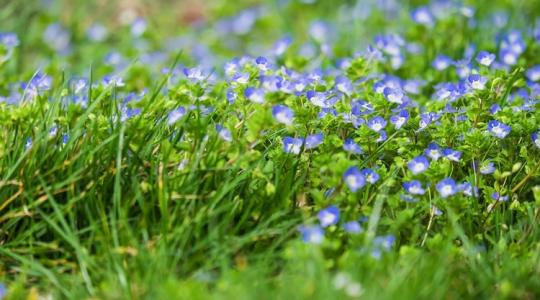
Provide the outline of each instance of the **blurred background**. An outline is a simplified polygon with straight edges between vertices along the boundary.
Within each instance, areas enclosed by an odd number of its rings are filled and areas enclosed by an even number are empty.
[[[392,33],[398,33],[406,38],[412,32],[403,32],[404,28],[418,31],[428,39],[436,38],[437,31],[420,31],[423,29],[403,25],[410,20],[411,9],[420,5],[429,5],[438,18],[459,7],[471,9],[461,11],[462,19],[448,18],[447,26],[437,26],[438,30],[460,31],[465,34],[481,31],[486,39],[485,44],[494,43],[493,38],[507,28],[518,28],[523,31],[531,31],[538,22],[537,17],[540,7],[540,0],[488,0],[466,1],[444,0],[423,1],[417,0],[246,0],[127,0],[123,1],[97,0],[0,0],[0,31],[17,33],[20,44],[17,51],[16,59],[0,67],[8,68],[8,74],[19,75],[24,72],[35,72],[36,68],[56,67],[73,74],[88,75],[90,65],[96,70],[104,64],[112,68],[103,69],[103,73],[121,69],[137,60],[158,70],[167,66],[178,53],[182,51],[182,62],[186,64],[197,64],[209,68],[234,57],[267,55],[282,43],[291,44],[294,52],[307,61],[315,59],[322,53],[337,60],[341,57],[351,56],[367,47],[376,35]],[[452,41],[437,42],[436,47],[458,53],[465,49],[454,49]]]

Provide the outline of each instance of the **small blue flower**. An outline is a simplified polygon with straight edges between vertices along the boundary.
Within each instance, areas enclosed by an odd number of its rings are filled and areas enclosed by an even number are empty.
[[[508,196],[503,196],[498,193],[499,192],[493,192],[491,196],[492,199],[496,201],[506,202],[508,200]]]
[[[446,69],[449,67],[454,63],[452,59],[447,56],[443,55],[438,55],[434,60],[432,63],[432,65],[436,70],[441,71]]]
[[[283,143],[283,148],[284,152],[289,153],[295,154],[299,154],[301,150],[303,144],[303,140],[300,138],[284,137],[282,141]]]
[[[540,129],[539,131],[533,132],[531,135],[531,139],[533,143],[536,147],[540,148]]]
[[[310,102],[316,106],[323,108],[329,108],[333,106],[338,101],[338,97],[332,97],[326,93],[324,92],[318,92],[311,90],[306,92],[306,96]]]
[[[408,194],[402,194],[401,196],[400,194],[400,199],[406,202],[410,203],[414,203],[419,202],[417,201],[419,200],[414,197]]]
[[[496,55],[488,52],[486,51],[480,51],[476,57],[476,61],[480,64],[489,67],[495,59],[496,57]]]
[[[361,169],[361,174],[363,175],[367,182],[371,184],[375,184],[380,178],[380,176],[374,170],[367,168],[362,170]]]
[[[358,234],[363,232],[363,229],[358,221],[350,221],[343,224],[343,229],[347,232],[353,234]]]
[[[247,99],[255,103],[264,103],[265,101],[265,93],[263,89],[257,88],[249,87],[245,89],[244,94]]]
[[[442,180],[436,184],[436,188],[439,193],[441,197],[446,198],[455,194],[459,191],[455,181],[451,178],[447,177]]]
[[[459,162],[461,158],[462,152],[457,150],[454,150],[450,148],[447,148],[443,150],[443,153],[444,157],[452,161]]]
[[[399,112],[399,114],[394,115],[390,117],[390,122],[395,126],[396,130],[398,130],[407,122],[409,118],[409,114],[407,110],[404,109]]]
[[[352,83],[347,77],[343,76],[337,76],[335,79],[335,85],[337,90],[343,93],[348,96],[352,96],[351,95],[353,91],[353,87]]]
[[[428,169],[430,164],[427,158],[426,157],[421,155],[414,158],[408,162],[408,167],[411,172],[416,175],[417,174],[421,173]]]
[[[488,123],[488,127],[487,128],[489,133],[495,137],[496,137],[500,139],[504,138],[510,133],[511,129],[511,127],[496,120],[493,120]]]
[[[140,37],[145,32],[147,28],[147,24],[146,20],[140,17],[138,17],[132,22],[131,27],[131,34],[135,37]]]
[[[363,153],[363,151],[361,147],[356,143],[354,141],[352,138],[347,138],[344,143],[343,145],[343,149],[348,152],[351,153],[355,154],[359,154]]]
[[[18,46],[20,43],[18,37],[15,33],[9,32],[0,32],[0,44],[4,46],[7,50],[11,50]]]
[[[439,216],[443,214],[443,213],[439,208],[434,205],[431,205],[431,213],[436,216]]]
[[[384,118],[380,116],[377,116],[372,118],[368,121],[367,125],[370,129],[376,132],[379,132],[385,128],[387,124],[387,122]]]
[[[322,133],[316,133],[318,134],[309,135],[306,137],[305,142],[305,148],[308,149],[312,149],[318,147],[323,141],[323,137],[324,137]]]
[[[171,125],[175,123],[186,114],[186,110],[184,107],[180,107],[170,112],[169,111],[167,123],[169,125]]]
[[[465,182],[461,184],[458,184],[458,190],[464,194],[465,195],[470,197],[474,196],[478,196],[478,188],[475,186],[474,188],[471,183],[467,182]]]
[[[475,90],[484,90],[487,82],[487,78],[477,74],[473,74],[468,76],[468,84]]]
[[[229,142],[233,141],[232,140],[232,135],[230,131],[226,128],[219,124],[218,123],[215,127],[219,137],[223,140]]]
[[[287,50],[292,42],[292,38],[288,36],[282,38],[277,41],[276,42],[273,47],[273,51],[274,55],[279,56],[283,55]]]
[[[493,116],[494,115],[501,111],[501,106],[498,104],[493,104],[490,108],[490,112]]]
[[[480,173],[485,175],[490,174],[492,174],[496,169],[493,162],[491,162],[487,161],[487,162],[482,163],[479,169]]]
[[[540,80],[540,65],[536,65],[527,70],[525,74],[529,80],[535,82]]]
[[[310,225],[306,226],[302,225],[297,229],[301,232],[302,239],[305,243],[312,244],[320,244],[323,242],[324,238],[324,231],[322,227],[318,225]]]
[[[374,141],[378,143],[380,142],[384,142],[387,138],[387,134],[385,130],[381,130],[380,132],[379,130],[379,137]]]
[[[348,187],[352,192],[355,192],[360,189],[364,186],[366,182],[365,178],[362,174],[358,168],[353,166],[346,170],[346,171],[343,176],[343,179]]]
[[[27,150],[31,148],[33,144],[33,141],[31,137],[28,137],[26,140],[25,146],[25,150]]]
[[[339,221],[340,213],[339,208],[333,205],[331,205],[318,212],[317,216],[319,220],[320,224],[323,228],[333,225],[334,225]]]
[[[237,98],[237,96],[236,92],[231,89],[228,89],[226,92],[226,97],[229,103],[230,104],[234,104],[234,103]]]
[[[430,27],[434,25],[435,21],[435,19],[432,13],[428,7],[426,6],[421,6],[412,11],[411,16],[412,18],[416,23]]]
[[[288,106],[284,105],[275,105],[272,109],[272,113],[274,118],[277,122],[282,123],[286,125],[292,125],[294,118],[294,113]]]
[[[438,160],[443,155],[441,150],[440,146],[435,143],[430,143],[426,149],[425,149],[424,153],[433,160]]]
[[[403,184],[403,188],[410,194],[417,195],[421,195],[425,194],[425,190],[422,186],[422,184],[420,181],[416,180],[411,180],[413,181],[405,182]]]
[[[402,104],[405,96],[403,92],[400,88],[397,88],[385,87],[383,91],[383,93],[385,97],[389,102],[393,103]]]

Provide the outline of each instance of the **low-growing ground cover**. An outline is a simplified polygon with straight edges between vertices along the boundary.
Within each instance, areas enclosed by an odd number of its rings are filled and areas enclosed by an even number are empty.
[[[353,1],[281,1],[114,3],[67,1],[12,1],[0,5],[0,299],[237,299],[385,299],[498,298],[537,299],[540,295],[540,33],[539,4],[534,1]]]

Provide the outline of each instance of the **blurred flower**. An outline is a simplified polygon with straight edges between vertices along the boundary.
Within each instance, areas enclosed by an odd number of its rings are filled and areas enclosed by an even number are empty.
[[[424,156],[421,155],[414,158],[408,162],[408,167],[411,172],[416,175],[417,174],[421,173],[428,169],[430,164],[429,163],[428,159]]]
[[[495,59],[496,57],[496,55],[488,52],[486,51],[480,51],[476,57],[476,61],[480,64],[486,66],[490,66]]]
[[[439,193],[441,197],[446,198],[455,194],[458,192],[458,189],[454,180],[454,179],[447,177],[436,184],[436,188]]]
[[[303,241],[310,244],[321,244],[324,238],[324,231],[322,227],[318,225],[303,225],[298,228],[299,232],[300,231],[302,238]]]
[[[132,22],[131,26],[130,31],[131,29],[131,34],[135,37],[139,37],[143,35],[145,32],[147,28],[147,22],[144,18],[140,17],[138,17]]]
[[[443,55],[437,55],[432,63],[432,65],[436,70],[441,71],[446,69],[452,65],[453,64],[453,60],[447,56]]]
[[[427,156],[436,161],[437,160],[441,157],[442,157],[442,152],[440,146],[435,143],[430,143],[424,152]]]
[[[482,163],[479,169],[480,173],[485,175],[493,173],[496,169],[493,162],[488,161],[483,163]]]
[[[532,133],[531,135],[531,139],[534,145],[536,145],[536,147],[540,148],[540,130],[537,131]]]
[[[525,74],[530,81],[539,81],[540,79],[540,65],[535,65],[527,70]]]
[[[433,26],[435,22],[434,16],[432,14],[429,8],[425,6],[420,6],[412,11],[411,16],[414,21],[419,24],[425,25],[429,27]]]
[[[282,140],[283,144],[283,148],[284,152],[289,153],[295,154],[299,154],[303,144],[303,140],[299,138],[285,137]]]
[[[364,176],[362,174],[358,168],[353,166],[346,170],[346,171],[343,176],[343,179],[348,187],[352,192],[355,192],[360,189],[364,186],[366,181]]]
[[[86,34],[89,40],[95,42],[100,42],[104,41],[107,37],[108,33],[108,31],[106,27],[100,23],[93,23],[92,25],[87,28]]]
[[[220,138],[225,141],[230,142],[233,140],[231,132],[226,128],[219,124],[218,123],[215,127],[219,137]]]
[[[343,228],[346,232],[354,234],[362,233],[363,231],[363,229],[358,221],[350,221],[343,224]]]
[[[362,170],[361,169],[361,173],[364,177],[367,182],[371,184],[374,184],[379,180],[380,176],[374,170],[367,168]]]
[[[359,154],[363,153],[363,151],[361,147],[357,144],[355,143],[353,139],[349,138],[347,138],[344,143],[343,145],[343,149],[348,152],[355,154]]]
[[[323,134],[321,133],[316,133],[318,134],[308,135],[305,139],[305,149],[312,149],[318,147],[323,141]]]
[[[468,83],[473,89],[478,90],[483,90],[485,89],[485,85],[487,82],[487,78],[484,77],[477,74],[473,74],[468,76]]]
[[[454,150],[450,148],[447,148],[443,150],[443,154],[445,158],[452,161],[459,162],[461,158],[462,152],[457,150]]]
[[[245,89],[244,94],[246,98],[252,102],[257,103],[264,103],[265,101],[265,93],[263,89],[258,88],[249,87]]]
[[[334,225],[339,221],[340,213],[339,209],[335,206],[331,205],[321,210],[317,215],[318,218],[321,226],[324,228],[329,226]]]
[[[294,113],[288,106],[284,105],[274,105],[272,109],[272,114],[274,118],[277,122],[282,123],[286,125],[292,125],[294,118]]]
[[[370,129],[376,132],[379,132],[385,128],[387,124],[387,122],[384,118],[380,116],[377,116],[370,119],[367,124]]]
[[[416,180],[411,180],[413,181],[405,182],[404,181],[403,186],[406,191],[411,194],[416,195],[422,195],[426,192],[425,191],[422,187],[422,185],[420,181]]]
[[[66,55],[70,50],[70,42],[71,36],[69,32],[63,26],[58,23],[53,23],[48,26],[43,33],[43,41],[51,48],[57,52],[62,55]]]
[[[168,125],[171,125],[175,123],[186,114],[186,110],[184,107],[180,107],[176,109],[175,109],[170,112],[169,111],[167,122]]]
[[[407,110],[403,109],[397,114],[390,117],[390,122],[395,125],[396,130],[398,130],[407,122],[409,118],[409,114]]]
[[[511,127],[496,120],[493,120],[488,123],[488,125],[487,129],[490,134],[500,139],[504,138],[510,133],[511,129]]]

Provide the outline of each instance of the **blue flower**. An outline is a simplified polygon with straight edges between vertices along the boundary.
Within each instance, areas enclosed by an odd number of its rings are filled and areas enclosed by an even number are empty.
[[[335,79],[335,85],[337,90],[347,95],[347,96],[351,96],[351,95],[353,91],[353,86],[351,81],[346,77],[341,75],[342,76],[337,76]]]
[[[9,32],[0,32],[0,44],[4,46],[7,50],[11,50],[18,46],[20,43],[18,37],[15,33]]]
[[[184,107],[180,107],[170,112],[169,111],[167,123],[169,125],[171,125],[175,123],[186,114],[186,110]]]
[[[473,74],[468,76],[468,84],[475,90],[484,90],[487,82],[487,78],[477,74]]]
[[[343,176],[343,179],[348,187],[352,192],[355,192],[360,189],[364,186],[366,182],[365,178],[362,174],[358,168],[353,166],[346,170],[346,171]]]
[[[409,193],[415,195],[421,195],[425,194],[425,190],[422,186],[421,182],[417,180],[411,180],[413,181],[405,182],[403,184],[403,188]]]
[[[430,164],[427,158],[426,157],[421,155],[421,156],[416,157],[409,161],[408,163],[408,167],[410,171],[414,174],[418,174],[423,172],[428,169]]]
[[[429,8],[426,6],[421,6],[412,11],[411,16],[414,21],[419,24],[425,25],[429,27],[433,26],[435,22],[435,19]]]
[[[358,221],[350,221],[343,224],[343,229],[347,232],[353,234],[358,234],[363,232],[363,229]]]
[[[51,48],[61,54],[64,55],[68,53],[70,49],[70,43],[71,35],[63,26],[58,23],[55,23],[48,26],[43,33],[43,41]]]
[[[284,105],[276,105],[272,108],[272,112],[273,116],[277,122],[282,123],[287,125],[291,125],[293,123],[294,117],[294,113],[288,106]]]
[[[306,92],[306,96],[311,103],[319,107],[325,108],[329,108],[331,107],[337,102],[338,98],[336,97],[330,97],[327,93],[310,90]]]
[[[303,144],[303,140],[300,138],[284,137],[282,140],[283,144],[283,148],[284,152],[288,153],[299,154],[301,150]]]
[[[508,196],[503,196],[501,195],[497,192],[493,192],[491,196],[492,199],[496,201],[500,201],[505,202],[508,200]]]
[[[265,93],[263,89],[257,88],[249,87],[245,89],[244,94],[247,99],[255,103],[264,103],[265,101]]]
[[[395,126],[396,130],[398,130],[407,122],[409,118],[409,114],[407,110],[403,109],[397,114],[390,117],[390,122]]]
[[[226,128],[219,124],[218,123],[215,127],[219,137],[223,140],[229,142],[233,141],[232,140],[232,135],[230,131]]]
[[[310,225],[306,226],[302,225],[297,229],[301,232],[302,239],[305,243],[314,244],[321,244],[324,238],[324,231],[322,227],[318,225]]]
[[[292,38],[288,36],[282,38],[277,41],[276,42],[273,47],[273,51],[274,55],[279,56],[283,55],[287,50],[292,42]]]
[[[369,184],[374,184],[379,180],[380,176],[374,170],[367,168],[362,170],[361,169],[361,173]]]
[[[439,193],[441,197],[446,198],[455,194],[459,191],[459,190],[454,179],[447,177],[442,180],[436,184],[436,188]]]
[[[490,161],[482,163],[479,169],[480,173],[485,175],[493,173],[496,169],[493,162],[488,162]]]
[[[498,104],[493,104],[490,108],[490,112],[493,116],[494,115],[501,111],[501,106]]]
[[[410,195],[406,194],[402,194],[401,196],[400,194],[400,199],[406,202],[410,203],[414,203],[418,202],[418,199],[417,199]]]
[[[453,64],[453,60],[447,56],[443,55],[437,55],[433,62],[432,61],[432,65],[436,70],[441,71],[446,69],[452,65]]]
[[[359,154],[363,153],[363,151],[361,147],[356,143],[354,141],[352,138],[347,138],[344,143],[343,145],[343,149],[348,152],[355,154]]]
[[[333,205],[331,205],[321,210],[317,215],[318,218],[321,226],[324,228],[329,226],[334,225],[339,221],[340,213],[339,208]]]
[[[90,41],[96,42],[100,42],[106,39],[106,38],[108,34],[107,28],[103,25],[99,23],[93,23],[86,31],[86,35]]]
[[[486,66],[490,66],[495,59],[496,57],[496,55],[488,52],[486,51],[480,51],[476,57],[476,61],[480,64]]]
[[[145,32],[147,28],[147,24],[146,20],[140,17],[138,17],[132,22],[131,27],[131,34],[135,37],[140,37]]]
[[[540,129],[539,131],[533,132],[531,135],[531,139],[533,143],[536,147],[540,148]]]
[[[488,123],[488,127],[487,128],[489,133],[495,137],[496,137],[500,139],[504,138],[510,133],[511,129],[511,127],[496,120],[493,120]]]
[[[316,133],[318,134],[309,135],[306,137],[305,142],[305,148],[308,149],[312,149],[318,147],[323,141],[323,137],[324,137],[322,133]]]
[[[529,80],[535,82],[540,80],[540,65],[536,65],[527,70],[525,74]]]
[[[235,100],[236,100],[237,96],[236,92],[231,89],[227,89],[226,93],[226,97],[229,103],[230,104],[234,104]]]
[[[385,97],[389,102],[393,103],[402,104],[405,96],[403,92],[400,88],[397,88],[385,87],[383,91],[383,93]]]
[[[474,196],[478,196],[478,188],[475,186],[474,188],[471,183],[467,182],[465,182],[461,184],[458,184],[458,190],[464,194],[465,195],[470,197]]]
[[[379,137],[374,141],[378,143],[380,142],[384,142],[387,138],[387,136],[386,131],[382,130],[380,131],[379,132]]]
[[[377,116],[372,118],[368,121],[367,126],[371,129],[376,132],[379,132],[385,128],[387,124],[387,122],[384,118],[380,116]]]
[[[426,149],[425,149],[424,153],[433,160],[438,160],[441,156],[442,158],[442,152],[440,146],[435,143],[430,143]]]
[[[452,161],[459,162],[461,158],[462,152],[457,150],[454,150],[450,148],[447,148],[443,150],[443,153],[444,157]]]

